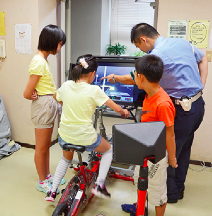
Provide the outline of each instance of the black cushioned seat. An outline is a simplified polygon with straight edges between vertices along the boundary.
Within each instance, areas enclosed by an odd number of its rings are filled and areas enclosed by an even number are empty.
[[[64,144],[63,146],[63,150],[68,151],[73,150],[83,153],[85,151],[86,147],[86,146],[75,145],[69,144]]]

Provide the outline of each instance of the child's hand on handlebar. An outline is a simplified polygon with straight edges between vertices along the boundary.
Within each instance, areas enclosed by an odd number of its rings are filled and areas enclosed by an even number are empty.
[[[124,113],[120,115],[124,118],[128,118],[130,114],[130,113],[127,109],[123,109],[123,111]]]

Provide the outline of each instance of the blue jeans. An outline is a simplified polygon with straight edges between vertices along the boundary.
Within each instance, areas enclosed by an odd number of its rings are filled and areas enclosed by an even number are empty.
[[[183,110],[181,106],[179,105],[176,106],[176,115],[174,125],[175,138],[176,146],[176,155],[178,166],[176,169],[170,166],[167,169],[167,193],[168,199],[178,199],[178,193],[180,189],[186,189],[184,184],[186,179],[187,172],[189,165],[191,149],[194,137],[194,133],[199,127],[203,119],[205,109],[204,108],[205,103],[201,96],[197,101],[193,102],[192,105],[191,110],[187,112]]]
[[[100,144],[102,140],[102,137],[98,134],[97,133],[97,138],[95,142],[94,143],[90,145],[86,145],[86,151],[89,151],[90,152],[96,149]],[[66,144],[67,144],[67,142],[63,140],[60,136],[59,134],[58,141],[58,142],[62,149],[63,149],[63,145]],[[71,144],[73,143],[68,143]],[[73,145],[75,145],[74,143]]]

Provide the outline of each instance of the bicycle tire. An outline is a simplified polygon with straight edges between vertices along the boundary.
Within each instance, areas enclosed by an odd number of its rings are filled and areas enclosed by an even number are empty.
[[[68,201],[71,195],[72,191],[72,190],[76,184],[75,180],[73,179],[77,178],[76,175],[77,177],[77,173],[70,181],[67,185],[63,192],[63,193],[58,203],[59,206],[61,203],[64,203]]]
[[[53,216],[67,216],[68,214],[69,208],[68,210],[68,205],[65,203],[61,203],[61,204],[57,206],[52,215]]]
[[[81,208],[80,207],[81,203],[81,199],[82,198],[78,199],[75,198],[72,203],[71,209],[69,211],[67,216],[76,216],[81,213]]]

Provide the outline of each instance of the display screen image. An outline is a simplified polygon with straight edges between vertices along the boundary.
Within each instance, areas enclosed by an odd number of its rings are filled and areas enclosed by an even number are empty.
[[[96,58],[98,63],[98,67],[96,73],[95,79],[94,80],[93,85],[97,85],[115,102],[120,105],[134,106],[133,93],[135,94],[133,85],[128,85],[122,84],[118,82],[112,84],[106,79],[101,80],[102,77],[106,77],[110,74],[123,75],[130,75],[130,72],[135,70],[135,62],[137,58],[136,57],[132,58],[124,57],[110,58],[103,56],[97,56]],[[68,79],[71,79],[71,72],[75,64],[71,63],[70,62],[69,75]]]
[[[130,75],[130,72],[134,70],[136,68],[132,66],[118,65],[120,64],[116,65],[108,63],[98,63],[98,67],[96,72],[96,76],[93,83],[94,85],[98,85],[108,96],[111,99],[115,102],[122,105],[129,105],[133,103],[133,85],[127,85],[121,84],[117,82],[117,83],[112,84],[106,79],[101,80],[102,77],[106,77],[110,74],[123,75]]]

